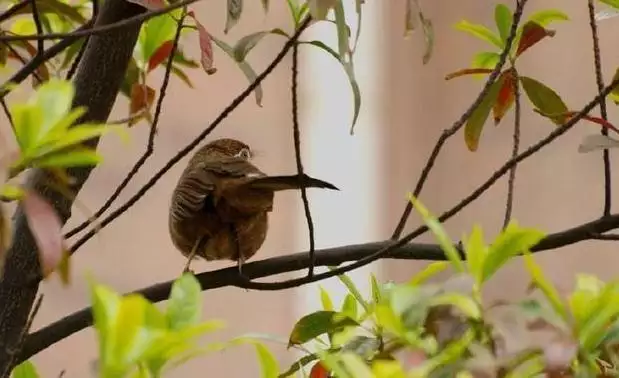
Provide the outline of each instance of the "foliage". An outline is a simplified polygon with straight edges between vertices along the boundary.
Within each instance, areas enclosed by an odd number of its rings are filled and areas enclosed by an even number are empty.
[[[482,228],[476,225],[470,234],[463,237],[462,259],[440,224],[415,198],[410,199],[442,247],[449,262],[432,263],[405,283],[379,283],[371,276],[372,292],[366,297],[360,295],[358,290],[346,276],[338,276],[350,291],[338,311],[326,290],[319,291],[323,309],[302,317],[294,326],[288,343],[307,352],[279,377],[291,376],[302,370],[309,370],[309,377],[539,377],[608,377],[618,358],[616,329],[619,325],[618,282],[605,283],[590,275],[579,275],[573,292],[566,297],[560,296],[528,250],[546,235],[541,231],[520,226],[513,220],[490,244],[486,244]],[[527,296],[517,301],[485,301],[482,292],[485,284],[514,257],[522,254],[531,281],[531,290]],[[450,266],[456,274],[442,283],[428,283],[429,278]]]
[[[285,344],[306,354],[284,372],[263,341],[279,339],[263,335],[244,335],[225,342],[199,343],[197,339],[223,328],[221,321],[202,321],[201,285],[192,274],[184,274],[174,282],[164,311],[138,293],[123,296],[91,279],[90,288],[94,322],[100,347],[96,370],[100,377],[160,377],[191,358],[241,345],[254,346],[263,377],[280,377],[308,373],[310,377],[563,377],[609,376],[616,373],[619,327],[619,283],[605,283],[590,275],[578,275],[574,290],[565,297],[559,294],[528,250],[546,236],[540,231],[510,223],[487,245],[482,228],[476,225],[457,248],[438,220],[413,196],[409,198],[444,252],[446,261],[431,264],[405,283],[380,283],[370,276],[372,291],[364,296],[346,275],[337,276],[350,293],[336,306],[328,292],[320,288],[321,310],[305,315],[295,323]],[[64,53],[43,62],[33,71],[33,93],[25,103],[13,102],[6,109],[18,150],[2,156],[0,192],[3,202],[18,201],[22,206],[38,249],[43,278],[57,271],[65,285],[69,283],[69,252],[62,234],[62,221],[50,203],[41,195],[18,182],[24,172],[36,167],[50,173],[52,188],[70,197],[68,168],[97,166],[103,159],[92,147],[92,141],[111,131],[126,132],[118,123],[131,127],[144,120],[150,123],[152,136],[157,126],[151,109],[163,94],[152,86],[155,70],[162,68],[190,87],[194,86],[187,70],[201,68],[207,75],[217,75],[215,48],[224,53],[252,84],[258,76],[247,57],[266,36],[290,37],[301,28],[306,17],[333,25],[338,40],[335,47],[318,40],[297,40],[296,46],[312,46],[329,54],[340,64],[349,81],[353,97],[351,135],[361,111],[361,92],[355,76],[354,54],[360,37],[363,0],[354,1],[355,28],[347,22],[347,11],[342,0],[286,0],[292,30],[276,28],[255,31],[234,42],[225,41],[228,32],[238,25],[245,8],[243,0],[228,0],[223,36],[218,36],[188,7],[177,7],[144,22],[120,91],[129,101],[128,119],[121,122],[97,123],[81,122],[88,109],[73,106],[75,90],[70,81],[59,78],[73,69],[85,41],[78,38]],[[469,150],[477,151],[486,121],[491,113],[496,127],[514,107],[518,93],[524,93],[535,111],[559,128],[578,114],[550,85],[519,70],[520,57],[545,45],[557,32],[548,27],[571,19],[560,9],[544,9],[528,15],[514,30],[515,13],[507,4],[497,3],[494,8],[495,30],[463,19],[454,27],[490,45],[489,49],[475,53],[470,66],[446,75],[445,80],[471,75],[477,79],[494,73],[504,52],[505,63],[467,118],[463,137]],[[11,36],[69,33],[94,15],[90,0],[39,0],[29,3],[10,2],[15,10],[1,34]],[[482,289],[516,255],[523,259],[531,280],[531,292],[519,301],[486,302]],[[422,9],[422,0],[405,0],[404,33],[421,29],[424,44],[423,63],[429,63],[434,48],[434,26]],[[0,44],[0,67],[7,68],[10,61],[21,63],[40,57],[46,44],[41,41],[21,39]],[[618,147],[619,140],[605,135],[587,135],[578,150],[582,152]],[[5,205],[0,203],[0,271],[12,241]],[[200,51],[199,59],[186,56],[182,46],[176,46],[176,35],[197,35]],[[13,368],[13,378],[39,377],[36,367],[28,360]],[[153,11],[173,7],[176,2],[164,0],[127,0]],[[619,12],[618,0],[598,0],[610,8],[595,15],[598,20],[615,17]],[[592,124],[619,133],[613,123],[602,117],[583,115]],[[429,278],[450,267],[456,274],[444,283],[429,283]],[[264,91],[258,83],[253,90],[256,104],[262,107]],[[607,97],[619,105],[619,89],[613,89]],[[18,83],[4,83],[2,96],[16,88]],[[265,13],[270,10],[270,0],[260,1]],[[544,334],[551,338],[539,343]]]

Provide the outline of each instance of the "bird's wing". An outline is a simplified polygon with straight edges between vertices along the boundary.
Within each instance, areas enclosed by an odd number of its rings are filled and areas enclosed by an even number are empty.
[[[178,183],[174,197],[179,217],[188,218],[203,210],[205,206],[213,205],[215,204],[209,204],[208,197],[221,190],[232,180],[266,176],[260,170],[242,158],[230,157],[220,157],[216,159],[205,159],[189,166],[187,171],[183,173],[181,181]]]

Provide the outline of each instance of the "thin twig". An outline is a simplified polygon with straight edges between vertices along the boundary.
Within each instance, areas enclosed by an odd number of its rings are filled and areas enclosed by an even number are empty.
[[[33,322],[41,307],[44,296],[43,294],[40,294],[37,299],[32,309],[25,325],[20,336],[19,342],[17,344],[18,349],[10,353],[11,363],[7,364],[6,365],[2,374],[3,377],[8,375],[9,371],[13,366],[13,361],[21,354],[22,348],[26,339],[30,332]]]
[[[217,118],[191,142],[187,145],[173,157],[157,172],[152,176],[150,180],[137,191],[131,198],[101,221],[101,228],[104,228],[124,213],[136,203],[176,164],[185,156],[191,152],[207,136],[233,111],[234,111],[277,66],[284,58],[289,50],[293,47],[300,35],[309,25],[311,21],[311,16],[307,16],[295,33],[284,45],[280,52],[263,72],[220,113]],[[73,253],[94,236],[95,232],[91,230],[85,234],[71,246],[70,252]]]
[[[424,167],[413,192],[414,197],[418,197],[421,192],[439,154],[443,146],[449,138],[460,130],[473,112],[480,104],[498,77],[502,68],[506,61],[512,46],[523,13],[524,7],[528,0],[521,0],[517,5],[513,17],[513,23],[503,51],[500,56],[499,61],[492,72],[489,76],[487,81],[475,100],[456,122],[448,129],[444,130],[434,147]],[[410,201],[407,201],[404,211],[392,235],[392,239],[398,239],[401,235],[407,222],[412,210],[412,205]]]
[[[99,218],[113,203],[119,196],[154,152],[154,144],[157,127],[162,109],[163,101],[165,97],[171,74],[173,63],[173,58],[176,53],[182,29],[182,24],[186,16],[186,11],[184,11],[178,22],[177,30],[173,42],[173,46],[167,61],[163,80],[159,91],[159,95],[153,119],[150,125],[146,148],[144,153],[137,161],[120,184],[105,202],[95,213],[93,218]],[[64,235],[65,239],[71,237],[87,227],[92,222],[88,220],[75,227]]]
[[[12,45],[7,42],[3,42],[3,43],[14,56],[23,64],[24,64],[24,67],[29,64],[29,61],[24,56],[20,54],[18,50],[13,47]],[[42,78],[41,77],[37,71],[38,67],[32,72],[31,72],[35,79],[39,83],[43,82]]]
[[[0,14],[0,23],[1,23],[9,19],[23,9],[27,7],[31,0],[23,0],[18,3],[11,6],[11,8]]]
[[[358,261],[386,248],[391,248],[391,252],[383,257],[387,258],[411,260],[441,261],[445,260],[445,255],[439,244],[403,243],[394,249],[394,240],[383,241],[316,250],[316,266],[334,266],[350,261]],[[24,361],[32,356],[92,324],[91,308],[88,307],[69,315],[30,334],[27,339],[18,362]],[[592,239],[594,233],[600,234],[619,228],[619,213],[548,235],[532,248],[531,252],[540,252],[559,248]],[[307,269],[310,263],[308,252],[284,255],[245,264],[242,271],[248,278],[257,279]],[[230,286],[246,288],[248,281],[239,278],[237,266],[235,266],[196,274],[203,291]],[[145,296],[149,301],[158,302],[168,299],[173,281],[159,283],[133,292]],[[322,273],[313,277],[314,280],[326,274]],[[324,272],[330,276],[332,272]]]
[[[118,29],[143,22],[163,14],[170,13],[170,11],[195,3],[200,0],[182,0],[160,9],[152,10],[112,23],[94,27],[92,23],[86,28],[82,27],[74,31],[66,33],[52,33],[29,35],[0,35],[0,41],[20,41],[43,40],[61,39],[70,38],[74,39],[87,36],[91,36],[106,33]]]
[[[298,114],[298,44],[295,43],[292,49],[292,85],[291,89],[292,93],[292,107],[293,129],[293,135],[295,152],[295,156],[297,171],[300,179],[304,176],[304,170],[301,155],[301,141]],[[304,211],[309,235],[309,251],[310,261],[315,261],[315,247],[314,226],[306,190],[305,186],[301,186],[301,196],[304,207]],[[311,262],[308,271],[308,276],[313,276],[314,272],[314,267]]]
[[[598,92],[602,91],[604,87],[604,83],[602,71],[601,55],[599,45],[599,38],[597,26],[597,22],[595,18],[595,5],[593,0],[589,0],[588,4],[589,22],[592,36],[594,60],[596,79],[596,83],[598,88]],[[603,156],[604,188],[604,195],[603,216],[610,215],[612,198],[612,182],[610,160],[610,153],[608,149],[603,149]],[[607,120],[607,113],[606,102],[605,99],[599,103],[600,109],[600,114],[603,120]],[[607,136],[609,130],[605,127],[601,127],[601,134]]]
[[[12,86],[8,85],[9,83],[18,84],[27,78],[30,74],[35,73],[39,66],[62,52],[76,40],[79,38],[71,38],[69,37],[62,40],[48,49],[42,54],[33,58],[4,83],[0,87],[0,98],[4,98],[12,90]],[[91,20],[79,29],[88,29],[88,27],[95,21]]]
[[[493,185],[513,167],[534,154],[568,131],[574,126],[597,105],[599,101],[609,94],[619,83],[619,78],[617,78],[599,94],[563,125],[554,129],[550,134],[515,157],[509,160],[490,176],[484,183],[449,210],[438,217],[439,222],[445,222],[478,198]],[[393,250],[402,246],[428,231],[427,225],[423,225],[401,238],[394,240],[386,247],[370,255],[360,259],[348,265],[309,277],[305,277],[270,283],[251,282],[246,287],[259,290],[281,290],[314,282],[345,273],[360,268],[388,255]]]
[[[39,35],[43,34],[43,30],[37,5],[37,0],[30,0],[31,6],[31,11],[33,22],[35,26],[35,29]],[[37,40],[37,50],[36,57],[42,54],[44,50],[44,40]]]
[[[90,38],[89,36],[85,37],[81,46],[68,71],[66,76],[66,80],[71,80],[77,71],[78,66],[81,61],[86,50],[86,48]],[[98,0],[92,0],[92,12],[91,19],[95,20],[97,18],[99,10],[99,5]],[[75,43],[77,43],[77,39]]]
[[[521,125],[520,124],[521,114],[520,93],[518,73],[516,69],[512,68],[514,99],[514,128],[512,154],[511,159],[515,158],[518,154],[519,150]],[[508,190],[507,195],[505,217],[504,216],[503,228],[507,227],[512,215],[515,181],[517,165],[514,165],[509,172],[508,183]]]
[[[0,98],[0,103],[12,129],[13,133],[15,133],[15,127],[13,119],[9,109],[4,98]]]

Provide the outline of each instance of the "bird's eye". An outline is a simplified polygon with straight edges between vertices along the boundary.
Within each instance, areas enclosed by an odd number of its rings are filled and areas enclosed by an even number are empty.
[[[248,148],[242,148],[237,154],[236,156],[244,159],[247,160],[251,157],[251,153]]]

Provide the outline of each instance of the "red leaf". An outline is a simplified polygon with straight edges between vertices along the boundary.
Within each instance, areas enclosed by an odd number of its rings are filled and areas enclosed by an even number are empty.
[[[465,68],[467,69],[462,69],[449,74],[445,76],[445,80],[450,80],[454,78],[466,75],[477,74],[489,74],[493,71],[492,69],[480,68]]]
[[[329,372],[325,368],[320,362],[317,362],[317,363],[313,365],[312,369],[311,369],[309,377],[312,378],[328,378],[330,377]]]
[[[126,0],[129,2],[140,5],[144,7],[149,10],[157,10],[165,8],[166,4],[163,0]]]
[[[552,37],[555,35],[555,31],[550,30],[546,29],[537,23],[533,21],[528,21],[523,27],[522,35],[520,40],[516,54],[517,57],[530,47],[537,43],[541,40],[546,37]]]
[[[133,116],[139,113],[139,112],[148,111],[152,105],[155,97],[155,90],[147,85],[138,83],[137,82],[132,85],[131,91],[130,108],[130,116]],[[138,122],[142,117],[137,117],[129,120],[128,125],[131,126]]]
[[[616,128],[613,124],[606,120],[600,117],[596,117],[587,115],[584,115],[582,118],[589,121],[597,124],[601,126],[609,129],[613,131],[618,134],[619,134],[619,129]],[[571,111],[566,113],[567,116],[571,118],[577,114],[577,112]]]
[[[147,72],[149,72],[155,68],[169,57],[172,51],[173,47],[173,41],[169,40],[163,43],[157,48],[148,61],[148,65]]]
[[[502,73],[498,80],[502,83],[498,93],[497,99],[493,107],[494,122],[497,126],[506,113],[513,104],[515,97],[514,91],[515,79],[511,69]]]
[[[212,40],[210,35],[207,31],[205,27],[197,20],[193,11],[189,11],[187,15],[193,18],[196,23],[199,35],[199,42],[201,54],[201,63],[204,70],[207,74],[211,75],[216,73],[217,69],[213,66],[214,60],[213,53]]]
[[[47,277],[58,265],[61,262],[64,251],[62,232],[62,223],[53,207],[42,197],[36,193],[31,191],[27,191],[21,201],[27,220],[30,229],[39,251],[39,258],[43,277]]]

